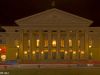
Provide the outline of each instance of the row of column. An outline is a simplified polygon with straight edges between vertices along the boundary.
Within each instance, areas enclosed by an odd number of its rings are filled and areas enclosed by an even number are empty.
[[[23,33],[23,48],[22,59],[25,60],[33,60],[31,61],[40,60],[49,60],[47,61],[52,60],[52,61],[59,60],[66,60],[64,61],[73,60],[87,60],[89,56],[88,53],[89,55],[88,51],[89,53],[88,48],[88,36],[85,32],[81,32],[67,31],[61,31],[57,30],[59,31],[41,31],[29,32]],[[42,34],[47,34],[48,46],[49,47],[44,47],[44,42],[45,36]],[[53,40],[56,40],[56,47],[53,47],[52,44]],[[61,42],[62,38],[64,41],[64,47],[61,47]],[[39,41],[39,47],[36,46]]]

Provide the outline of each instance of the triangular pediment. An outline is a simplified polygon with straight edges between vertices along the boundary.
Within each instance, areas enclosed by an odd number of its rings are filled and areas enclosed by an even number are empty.
[[[70,27],[75,27],[73,26],[78,27],[86,27],[90,26],[91,23],[93,23],[93,21],[86,19],[82,17],[77,16],[73,14],[67,12],[54,8],[52,9],[51,9],[38,13],[34,15],[29,16],[15,21],[18,25],[23,27],[26,26],[31,26],[29,27],[36,26],[56,26],[61,27],[65,26]]]

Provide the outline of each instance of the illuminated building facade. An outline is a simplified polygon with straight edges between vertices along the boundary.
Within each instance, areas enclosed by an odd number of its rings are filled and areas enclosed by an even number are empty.
[[[74,15],[63,11],[55,8],[53,8],[39,13],[34,15],[23,18],[15,21],[19,26],[15,27],[7,26],[1,26],[6,29],[6,32],[1,32],[0,35],[0,51],[4,48],[7,50],[5,51],[4,54],[0,53],[1,57],[7,58],[3,60],[16,60],[23,61],[42,62],[64,62],[75,61],[79,61],[83,60],[85,61],[90,60],[94,60],[99,61],[100,59],[100,28],[98,27],[89,27],[93,22],[90,20]],[[1,55],[5,55],[6,56],[3,56]]]

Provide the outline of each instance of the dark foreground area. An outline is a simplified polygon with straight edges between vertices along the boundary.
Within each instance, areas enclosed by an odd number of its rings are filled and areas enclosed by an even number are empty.
[[[100,75],[100,68],[75,68],[61,69],[45,69],[47,68],[43,69],[39,68],[40,69],[18,69],[4,70],[0,70],[0,75]]]

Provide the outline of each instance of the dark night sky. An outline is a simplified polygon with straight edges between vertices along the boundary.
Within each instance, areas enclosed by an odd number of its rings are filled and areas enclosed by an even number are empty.
[[[52,2],[52,0],[0,0],[0,24],[5,25],[15,25],[13,24],[14,20],[22,18],[27,16],[32,15],[39,12],[52,8],[51,4]],[[56,5],[55,7],[62,10],[69,12],[73,14],[79,15],[80,16],[94,21],[94,23],[90,26],[100,26],[100,20],[99,22],[100,14],[100,7],[99,9],[100,5],[99,0],[54,0],[56,1]]]

